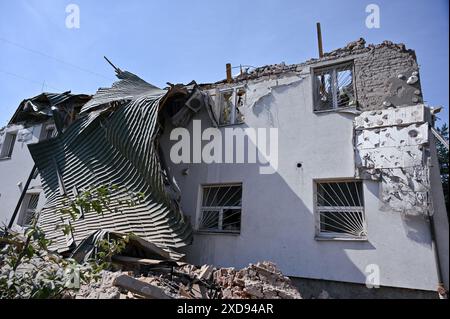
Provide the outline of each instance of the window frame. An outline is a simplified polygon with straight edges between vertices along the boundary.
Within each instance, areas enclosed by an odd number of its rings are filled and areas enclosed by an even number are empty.
[[[230,183],[218,183],[212,184],[213,183],[199,185],[198,207],[197,212],[196,226],[195,228],[197,233],[204,234],[221,234],[240,235],[242,230],[243,192],[243,182],[232,182]],[[203,206],[203,200],[204,192],[205,188],[210,187],[232,187],[235,186],[241,186],[241,206]],[[224,211],[230,209],[236,209],[240,210],[240,221],[238,230],[229,230],[223,229],[223,215]],[[201,225],[202,220],[204,211],[215,211],[219,214],[218,221],[218,225],[217,229],[210,229],[202,228]]]
[[[27,192],[22,202],[20,217],[17,222],[18,225],[22,227],[27,227],[31,226],[31,224],[27,224],[23,223],[29,218],[27,218],[30,213],[32,213],[34,217],[35,216],[38,210],[41,192]],[[36,208],[30,208],[29,205],[30,204],[33,197],[33,196],[37,196]]]
[[[54,137],[55,136],[53,136],[56,129],[57,128],[53,125],[49,125],[45,127],[45,140],[48,140]]]
[[[5,133],[5,136],[3,142],[1,146],[0,155],[0,159],[4,160],[5,159],[11,159],[12,157],[15,146],[17,139],[18,131],[10,131]]]
[[[246,92],[245,85],[238,85],[240,86],[222,88],[218,89],[216,94],[219,110],[218,126],[223,127],[237,125],[241,125],[245,123],[245,119],[243,118],[241,122],[237,121],[238,115],[240,111],[237,105],[238,100],[238,96],[237,92],[242,89]],[[231,96],[232,104],[232,113],[229,115],[231,116],[230,123],[221,123],[222,114],[223,110],[223,100],[224,102],[223,95],[228,92],[232,92],[232,98]],[[241,112],[241,116],[244,117],[243,115]]]
[[[355,68],[354,59],[349,59],[351,60],[346,60],[319,65],[311,67],[312,83],[312,87],[313,113],[320,113],[335,112],[348,109],[355,109],[358,105],[358,99],[357,94],[356,83]],[[352,78],[352,86],[354,98],[354,104],[352,105],[343,106],[339,107],[337,102],[338,88],[336,81],[337,76],[335,71],[340,68],[346,67],[347,66],[351,66]],[[333,107],[329,109],[322,109],[318,108],[317,100],[319,99],[317,84],[315,80],[318,73],[326,72],[333,69],[334,76],[332,77],[333,83],[332,104]]]
[[[50,134],[50,132],[52,132],[52,136],[55,131],[56,131],[56,127],[54,123],[53,122],[50,122],[42,124],[41,129],[41,131],[39,139],[40,143],[42,141],[50,140],[49,139],[53,138]]]
[[[340,240],[355,241],[368,241],[368,231],[365,205],[364,184],[362,180],[346,178],[340,178],[336,179],[313,179],[314,212],[315,220],[315,240],[320,241],[334,240],[338,241]],[[319,206],[318,201],[318,184],[337,183],[353,183],[353,182],[361,184],[361,198],[362,206]],[[337,232],[323,231],[321,225],[321,216],[324,211],[332,213],[345,211],[350,212],[360,212],[362,215],[362,224],[365,234],[358,236],[349,233]]]

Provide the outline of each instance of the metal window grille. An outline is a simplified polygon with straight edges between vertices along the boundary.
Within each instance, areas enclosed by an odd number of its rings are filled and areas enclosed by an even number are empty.
[[[362,186],[362,182],[358,181],[347,181],[345,182],[318,182],[316,194],[316,211],[318,215],[319,223],[319,236],[332,237],[352,237],[363,238],[367,236],[367,231],[364,210],[364,204]]]
[[[39,194],[29,194],[28,196],[28,200],[26,208],[24,212],[24,216],[22,222],[22,226],[29,226],[32,224],[36,211],[39,199]]]
[[[242,193],[242,185],[232,184],[234,185],[213,185],[203,186],[202,193],[202,201],[199,225],[199,230],[215,232],[228,232],[239,233],[241,226]]]
[[[355,106],[356,102],[353,75],[353,63],[348,63],[341,65],[315,70],[314,74],[315,80],[315,110],[331,110],[346,107]]]

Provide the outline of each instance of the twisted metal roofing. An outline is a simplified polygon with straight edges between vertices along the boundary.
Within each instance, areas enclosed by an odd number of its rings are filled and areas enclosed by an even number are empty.
[[[159,129],[157,120],[160,102],[168,92],[157,88],[128,72],[122,72],[117,77],[122,78],[109,89],[101,89],[82,109],[82,116],[61,135],[53,139],[29,146],[30,151],[40,173],[47,201],[39,217],[39,224],[53,242],[52,248],[62,251],[68,249],[66,239],[61,230],[55,230],[55,225],[61,224],[61,218],[68,221],[69,216],[62,216],[59,210],[64,207],[65,196],[73,197],[73,188],[80,190],[108,184],[118,185],[119,189],[112,192],[110,210],[101,215],[92,211],[84,214],[84,218],[71,222],[75,229],[73,236],[77,243],[98,229],[106,229],[124,233],[131,232],[171,252],[173,257],[181,257],[172,250],[189,244],[192,239],[191,227],[176,202],[166,191],[170,184],[161,166],[156,143]],[[131,208],[125,201],[132,199],[130,193],[144,193],[144,199]]]

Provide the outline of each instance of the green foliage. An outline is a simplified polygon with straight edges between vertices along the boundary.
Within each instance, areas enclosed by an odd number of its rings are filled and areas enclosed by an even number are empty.
[[[79,265],[73,259],[64,259],[60,256],[48,250],[50,242],[45,235],[36,225],[35,221],[32,226],[25,232],[25,237],[9,232],[5,229],[5,235],[0,238],[0,247],[2,247],[0,254],[0,299],[7,298],[61,298],[66,292],[77,290],[82,282],[88,282],[96,279],[96,273],[92,267],[88,264]]]
[[[438,140],[437,145],[437,150],[440,169],[441,178],[444,191],[445,200],[448,214],[449,212],[449,152],[442,143],[441,144]],[[439,128],[436,129],[442,137],[448,141],[449,139],[449,129],[446,123],[445,123]]]
[[[64,258],[48,249],[52,242],[46,238],[44,232],[36,225],[38,221],[34,220],[32,226],[27,229],[24,235],[14,234],[5,229],[5,235],[0,238],[0,298],[62,298],[66,293],[77,291],[81,283],[87,283],[98,278],[100,271],[112,268],[111,258],[121,252],[129,241],[128,234],[122,238],[106,239],[99,242],[94,258],[83,264],[79,264],[74,260]],[[66,216],[70,216],[69,220],[62,219],[62,223],[55,226],[66,235],[71,235],[75,230],[70,220],[74,221],[80,218],[83,214],[93,211],[100,215],[107,211],[112,211],[110,207],[112,203],[111,194],[120,188],[116,185],[102,186],[83,191],[73,199],[67,198],[60,212]],[[129,196],[130,200],[124,202],[131,207],[144,198],[145,194],[139,193]]]
[[[95,255],[95,258],[89,261],[94,270],[98,272],[104,269],[113,269],[112,265],[111,260],[113,256],[119,254],[124,250],[126,246],[129,241],[129,235],[127,235],[122,238],[115,239],[111,239],[107,240],[108,239],[101,240],[98,244],[97,251]]]

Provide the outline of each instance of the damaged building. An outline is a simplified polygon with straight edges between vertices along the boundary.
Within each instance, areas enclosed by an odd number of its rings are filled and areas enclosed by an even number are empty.
[[[380,286],[380,294],[395,296],[399,294],[427,296],[434,294],[440,284],[448,290],[448,222],[437,160],[434,131],[435,114],[439,109],[426,105],[421,88],[419,68],[414,51],[388,41],[375,45],[368,45],[361,39],[318,58],[292,65],[280,64],[241,70],[240,74],[215,83],[174,85],[159,89],[129,72],[116,69],[119,81],[93,95],[45,94],[23,101],[9,123],[0,133],[0,202],[2,222],[25,227],[34,215],[59,253],[70,252],[86,238],[101,229],[134,234],[167,252],[172,258],[193,263],[240,268],[261,260],[274,261],[282,272],[295,280],[299,287],[326,287],[336,295],[351,297],[367,290],[365,285]],[[194,151],[180,161],[173,161],[172,151],[180,141],[172,132],[179,128],[205,151],[210,141],[205,136],[225,136],[227,128],[241,128],[246,134],[233,136],[234,145],[246,145],[243,160],[216,159],[207,163],[198,159]],[[83,211],[73,220],[60,213],[66,202],[88,188],[102,185],[118,185],[111,195],[115,202],[104,215]],[[253,156],[250,145],[255,146],[258,158],[270,155],[250,129],[276,129],[277,161],[263,164],[273,169],[271,173],[261,174],[261,164],[247,161]],[[61,223],[71,224],[73,231],[66,235],[54,227]],[[137,192],[142,197],[134,206],[126,205]],[[213,150],[223,155],[229,151],[225,143],[218,143],[220,150]]]

